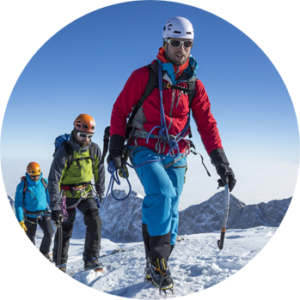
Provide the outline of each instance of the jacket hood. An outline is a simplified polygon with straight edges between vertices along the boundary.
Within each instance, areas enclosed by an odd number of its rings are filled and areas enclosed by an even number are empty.
[[[35,181],[31,180],[30,176],[26,171],[26,179],[29,187],[30,186],[38,186],[38,185],[43,177],[42,171],[39,178],[37,181]]]

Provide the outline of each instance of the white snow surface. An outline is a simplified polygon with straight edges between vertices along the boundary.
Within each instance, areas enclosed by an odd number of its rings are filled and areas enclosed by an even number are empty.
[[[276,231],[278,227],[269,227],[261,226],[248,229],[237,229],[227,230],[223,250],[218,250],[217,241],[220,237],[220,232],[194,234],[178,236],[178,240],[169,261],[170,270],[174,281],[174,294],[167,292],[167,298],[174,298],[201,291],[221,282],[237,272],[246,265],[261,251]],[[166,298],[164,294],[160,295],[158,289],[144,280],[145,256],[143,242],[124,243],[116,242],[103,238],[101,243],[100,260],[104,266],[104,272],[84,271],[82,256],[84,245],[84,230],[76,228],[70,241],[69,256],[67,267],[67,275],[92,288],[112,295],[130,298],[145,299],[157,299]],[[42,236],[42,231],[38,229],[35,247],[39,248]]]

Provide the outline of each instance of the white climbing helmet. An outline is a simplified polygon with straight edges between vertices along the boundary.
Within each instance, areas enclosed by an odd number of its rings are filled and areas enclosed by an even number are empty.
[[[168,38],[185,38],[189,39],[194,40],[194,30],[192,25],[190,21],[185,18],[181,17],[174,17],[170,19],[166,22],[166,23],[163,30],[163,38],[164,40]]]

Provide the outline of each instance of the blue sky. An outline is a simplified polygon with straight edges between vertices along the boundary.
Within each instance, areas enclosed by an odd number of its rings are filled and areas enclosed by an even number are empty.
[[[7,106],[3,123],[1,145],[2,158],[22,157],[34,160],[51,156],[54,150],[53,143],[56,136],[72,131],[74,118],[81,113],[91,114],[96,121],[97,129],[94,139],[102,148],[103,129],[109,124],[113,103],[133,70],[149,63],[155,58],[159,48],[162,44],[162,29],[167,19],[178,15],[189,18],[195,28],[195,42],[191,54],[197,59],[199,66],[197,77],[204,83],[212,105],[212,111],[216,119],[225,151],[230,161],[275,161],[299,162],[298,127],[293,105],[283,81],[272,63],[256,44],[238,29],[220,18],[203,10],[183,4],[151,1],[142,1],[119,4],[100,9],[76,20],[58,32],[43,45],[30,60],[16,83]],[[206,155],[192,120],[192,129],[197,150]]]
[[[187,6],[179,1],[154,1],[150,2],[142,1],[2,1],[0,10],[1,40],[0,48],[1,78],[0,108],[5,108],[0,127],[1,137],[10,141],[10,145],[24,145],[21,152],[1,147],[1,157],[27,156],[48,157],[53,151],[53,140],[59,134],[71,131],[74,118],[81,113],[91,114],[97,122],[96,142],[102,143],[103,129],[109,124],[112,105],[133,70],[149,63],[154,59],[162,41],[162,29],[165,22],[173,16],[179,15],[188,18],[195,27],[195,43],[191,52],[199,64],[197,76],[204,83],[212,105],[212,111],[217,121],[224,147],[229,159],[281,161],[299,161],[299,115],[300,23],[299,19],[300,5],[297,1],[189,1]],[[194,139],[199,149],[204,151],[193,122]],[[39,146],[33,149],[32,144]]]

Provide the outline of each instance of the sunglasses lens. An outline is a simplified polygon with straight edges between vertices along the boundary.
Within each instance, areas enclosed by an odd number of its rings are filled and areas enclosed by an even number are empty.
[[[184,47],[188,48],[192,46],[193,42],[191,41],[185,41],[184,43]]]
[[[93,135],[89,135],[84,133],[79,133],[79,135],[81,138],[85,138],[88,137],[89,139],[93,137]]]
[[[179,40],[170,40],[170,45],[173,47],[179,47],[181,43]]]
[[[170,41],[170,45],[173,47],[180,47],[182,43],[182,41],[177,40],[173,39],[171,40]],[[183,43],[185,48],[189,48],[193,45],[193,41],[184,41]]]

